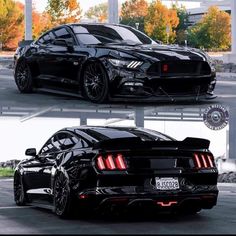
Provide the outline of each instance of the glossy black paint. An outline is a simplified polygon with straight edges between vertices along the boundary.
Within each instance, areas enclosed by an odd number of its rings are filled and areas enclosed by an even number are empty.
[[[62,129],[55,134],[47,141],[38,154],[22,161],[18,165],[15,171],[15,176],[20,176],[23,183],[27,201],[29,203],[44,206],[53,206],[54,187],[55,179],[61,173],[66,177],[69,182],[71,192],[76,201],[80,203],[82,207],[101,208],[113,205],[132,206],[139,204],[148,204],[160,210],[169,210],[175,208],[181,209],[188,208],[189,204],[193,206],[198,206],[199,209],[210,209],[216,204],[218,195],[217,182],[218,172],[216,167],[199,169],[194,165],[193,158],[193,153],[199,152],[212,155],[208,149],[210,142],[204,139],[188,138],[182,141],[177,141],[168,136],[155,131],[141,128],[103,127],[96,127],[82,126]],[[124,157],[127,165],[127,170],[99,170],[96,161],[98,156],[121,153]],[[173,177],[178,178],[180,185],[180,189],[176,190],[157,190],[155,186],[155,177]],[[177,205],[173,207],[162,207],[156,205],[157,201],[178,201]]]
[[[131,100],[153,100],[157,99],[174,101],[180,99],[188,99],[213,98],[213,92],[216,82],[215,75],[215,71],[209,58],[204,52],[196,49],[174,45],[166,45],[158,44],[138,31],[128,26],[103,24],[72,24],[61,26],[51,30],[43,35],[36,41],[27,46],[23,46],[18,48],[15,55],[15,71],[20,62],[25,61],[29,67],[32,75],[34,89],[41,87],[75,93],[84,96],[84,87],[82,81],[84,77],[84,72],[87,65],[92,62],[97,62],[102,66],[108,79],[108,98],[111,100],[122,100],[126,99]],[[103,33],[104,29],[108,32],[121,32],[121,37],[127,39],[119,42],[115,41],[105,43],[106,37],[114,37]],[[111,63],[110,59],[132,62],[139,62],[143,63],[135,68],[124,66],[118,66]],[[127,40],[129,36],[122,36],[122,31],[133,32],[144,39],[139,43]],[[101,40],[101,36],[97,37],[100,41],[93,44],[85,39],[83,36],[101,34],[105,39]],[[70,37],[71,42],[66,39],[61,40],[60,36],[56,36],[54,32],[66,30]],[[87,29],[91,34],[83,34]],[[52,37],[47,41],[46,37]]]

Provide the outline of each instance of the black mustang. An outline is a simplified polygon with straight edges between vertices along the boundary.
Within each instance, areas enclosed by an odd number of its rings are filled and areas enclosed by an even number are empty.
[[[141,32],[128,26],[107,24],[68,24],[53,29],[45,33],[37,40],[28,45],[22,44],[17,50],[15,56],[15,79],[18,89],[23,93],[27,93],[31,92],[35,89],[40,88],[49,91],[53,89],[62,92],[78,94],[95,103],[101,103],[107,100],[130,100],[134,99],[136,101],[157,99],[170,101],[192,99],[214,98],[213,92],[216,82],[216,74],[209,56],[202,51],[196,49],[174,45],[164,45],[156,42]]]
[[[32,204],[53,209],[58,216],[63,217],[70,215],[73,210],[86,209],[102,209],[116,206],[125,208],[142,206],[146,209],[150,209],[158,211],[182,211],[194,214],[202,209],[209,209],[216,205],[218,193],[217,184],[218,173],[212,153],[208,150],[210,141],[204,139],[192,138],[187,138],[182,141],[177,141],[161,133],[143,128],[103,127],[94,127],[82,126],[62,129],[51,137],[37,154],[35,149],[27,149],[25,154],[32,157],[19,163],[14,173],[14,197],[17,205]]]

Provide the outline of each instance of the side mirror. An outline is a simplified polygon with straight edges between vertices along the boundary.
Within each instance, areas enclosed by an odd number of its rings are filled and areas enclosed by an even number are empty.
[[[36,150],[35,148],[28,148],[30,149],[26,149],[25,154],[27,156],[34,156],[35,157],[37,155]]]
[[[64,39],[58,38],[59,39],[55,39],[53,43],[55,45],[65,47],[69,50],[67,51],[72,51],[74,50],[73,43],[68,41]]]

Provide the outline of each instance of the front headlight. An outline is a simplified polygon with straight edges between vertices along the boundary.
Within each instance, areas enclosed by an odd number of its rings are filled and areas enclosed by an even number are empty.
[[[110,63],[114,66],[119,67],[124,67],[132,69],[135,69],[143,64],[143,62],[139,61],[122,60],[116,59],[108,59]]]

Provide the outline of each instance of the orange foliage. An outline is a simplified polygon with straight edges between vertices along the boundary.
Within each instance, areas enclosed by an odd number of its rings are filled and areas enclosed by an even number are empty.
[[[146,0],[127,0],[126,2],[122,4],[121,15],[122,18],[133,18],[142,17],[147,15],[148,4]]]
[[[3,49],[13,50],[18,46],[18,42],[22,40],[24,33],[23,20],[23,16],[22,12],[23,4],[22,4],[18,2],[14,3],[15,2],[10,2],[11,6],[7,9],[7,13],[6,18],[1,18],[0,21],[0,29],[1,27],[0,36],[1,34],[0,40],[3,44]]]
[[[160,40],[164,42],[174,42],[176,35],[175,29],[178,25],[179,23],[179,19],[177,15],[177,11],[174,9],[169,9],[164,5],[162,4],[160,0],[156,0],[151,3],[148,9],[148,13],[146,17],[145,18],[145,32],[152,38]],[[169,29],[169,32],[167,32],[167,29]]]
[[[33,38],[37,38],[44,32],[48,30],[52,27],[51,19],[50,15],[46,12],[41,13],[37,12],[34,8],[32,15],[33,27],[32,31],[33,35]]]

